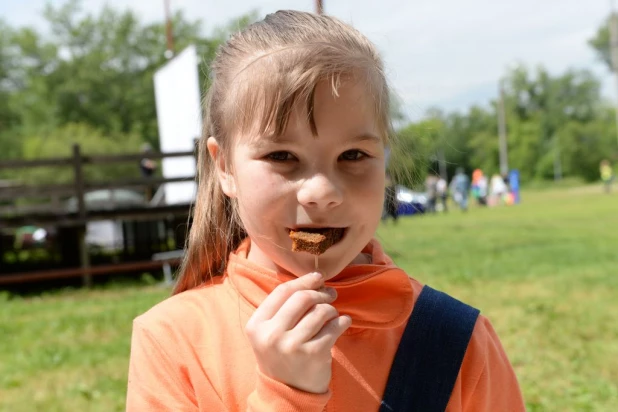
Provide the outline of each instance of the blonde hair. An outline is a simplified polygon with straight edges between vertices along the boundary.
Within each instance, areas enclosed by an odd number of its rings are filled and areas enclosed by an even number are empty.
[[[204,127],[198,150],[198,191],[185,255],[173,293],[176,294],[195,287],[225,272],[228,255],[238,248],[246,233],[240,220],[233,200],[224,195],[217,178],[216,167],[209,154],[206,143],[209,136],[215,137],[225,159],[230,159],[232,136],[247,133],[258,136],[268,133],[278,136],[284,133],[292,110],[298,104],[304,104],[313,135],[317,135],[316,126],[312,115],[314,91],[318,83],[325,80],[330,82],[335,96],[343,78],[352,77],[362,79],[375,103],[375,113],[385,145],[391,135],[389,108],[389,91],[381,59],[376,49],[368,39],[352,27],[332,17],[296,11],[279,11],[235,34],[218,51],[212,65],[213,78],[204,102]]]

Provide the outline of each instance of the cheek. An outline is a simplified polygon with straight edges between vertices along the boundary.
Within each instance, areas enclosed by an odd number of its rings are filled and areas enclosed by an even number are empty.
[[[362,207],[373,210],[378,208],[380,216],[383,202],[385,183],[385,174],[382,167],[370,167],[363,173],[352,178],[353,192],[361,203]]]
[[[241,217],[248,218],[265,218],[281,211],[287,197],[288,186],[284,180],[278,175],[268,170],[268,167],[261,162],[250,162],[243,163],[242,167],[236,169],[235,179],[237,192],[237,200],[241,213]]]

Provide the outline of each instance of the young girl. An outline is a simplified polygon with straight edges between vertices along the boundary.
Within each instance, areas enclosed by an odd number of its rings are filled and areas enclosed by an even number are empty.
[[[218,52],[212,68],[214,76],[205,103],[205,128],[199,151],[199,188],[186,255],[173,296],[134,320],[127,400],[127,411],[359,411],[402,410],[385,400],[386,393],[404,393],[388,378],[394,364],[395,355],[401,342],[403,354],[409,353],[402,337],[424,287],[395,266],[373,238],[381,218],[385,183],[385,150],[389,137],[389,94],[380,57],[371,43],[357,31],[335,18],[285,10],[271,15],[232,37]],[[447,391],[448,411],[524,411],[524,407],[515,374],[489,321],[480,315],[470,329],[471,337]],[[291,231],[319,231],[331,228],[342,236],[316,260],[311,253],[292,251]],[[422,343],[431,332],[432,322],[426,323],[427,331],[412,337]],[[424,371],[439,366],[441,353]],[[423,396],[433,398],[431,391],[412,401],[420,406]],[[441,381],[442,376],[424,382]]]

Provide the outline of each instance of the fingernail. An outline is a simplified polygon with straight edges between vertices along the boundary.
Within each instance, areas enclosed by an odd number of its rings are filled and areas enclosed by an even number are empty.
[[[324,291],[332,297],[334,298],[337,297],[337,291],[333,288],[329,287],[325,287],[324,290]]]
[[[311,275],[314,279],[319,280],[323,279],[322,278],[322,274],[318,272],[314,272],[312,273],[311,274]]]

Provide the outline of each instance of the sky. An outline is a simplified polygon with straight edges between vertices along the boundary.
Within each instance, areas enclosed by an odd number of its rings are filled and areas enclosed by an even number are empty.
[[[597,59],[587,43],[609,14],[611,0],[323,0],[325,12],[352,24],[376,44],[383,57],[392,88],[402,102],[405,115],[412,120],[420,118],[430,107],[438,107],[446,111],[464,111],[474,104],[486,105],[496,97],[499,79],[513,66],[521,64],[534,68],[540,64],[557,76],[569,68],[590,69],[602,82],[603,97],[615,100],[616,88],[610,73]],[[259,16],[281,9],[314,10],[315,0],[169,0],[172,11],[182,9],[190,19],[202,19],[205,34],[236,17],[255,10]],[[0,17],[14,27],[28,25],[39,26],[42,22],[41,11],[48,0],[0,0]],[[132,8],[146,22],[164,20],[164,0],[82,0],[83,10],[95,13],[106,3],[118,9]],[[63,4],[58,0],[51,0],[51,4]]]

